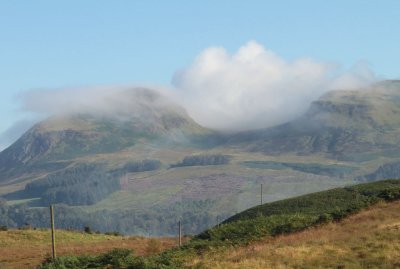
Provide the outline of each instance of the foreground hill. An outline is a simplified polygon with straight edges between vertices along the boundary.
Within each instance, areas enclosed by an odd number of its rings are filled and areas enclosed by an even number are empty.
[[[287,269],[292,268],[392,268],[400,268],[400,201],[389,203],[380,203],[366,210],[351,216],[339,222],[335,222],[296,233],[269,238],[243,246],[217,252],[210,251],[198,258],[192,260],[187,264],[193,268],[233,269],[240,268],[252,268],[256,269],[277,268]]]
[[[328,190],[265,204],[251,208],[233,216],[223,222],[222,224],[205,231],[197,236],[198,239],[212,241],[220,243],[227,240],[236,244],[245,243],[269,235],[277,235],[302,230],[306,228],[330,221],[337,221],[380,201],[391,201],[400,199],[400,180],[386,180],[376,182]]]
[[[104,256],[90,257],[62,257],[55,263],[50,262],[43,264],[42,268],[100,268],[110,266],[116,268],[154,269],[159,268],[350,268],[398,268],[400,240],[399,228],[400,214],[400,180],[383,181],[330,190],[266,204],[243,212],[200,234],[180,248],[175,248],[159,254],[147,257],[135,257],[126,252],[118,257],[119,262],[111,261]],[[72,264],[76,267],[67,267]]]
[[[312,103],[307,113],[294,120],[282,125],[266,129],[235,134],[222,134],[199,125],[188,116],[184,109],[164,95],[148,89],[124,89],[119,95],[108,98],[104,103],[110,105],[101,109],[89,108],[66,115],[57,115],[35,125],[16,142],[0,154],[0,224],[18,228],[26,223],[36,227],[45,227],[49,224],[47,205],[55,204],[57,213],[57,227],[82,229],[85,225],[104,232],[112,230],[127,234],[154,235],[175,235],[177,222],[182,220],[184,233],[196,234],[237,213],[260,203],[260,189],[263,185],[263,202],[275,201],[304,194],[367,181],[400,177],[400,81],[385,81],[357,91],[337,91],[329,93]]]

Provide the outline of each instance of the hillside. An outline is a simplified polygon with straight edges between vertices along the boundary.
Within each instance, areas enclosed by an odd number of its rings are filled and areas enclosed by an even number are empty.
[[[228,240],[234,243],[246,243],[252,240],[268,235],[278,235],[284,233],[298,231],[314,225],[326,222],[340,220],[345,217],[382,200],[390,201],[400,199],[400,180],[387,180],[372,183],[362,184],[342,188],[338,188],[283,200],[265,204],[246,210],[227,219],[220,225],[204,232],[197,236],[199,239],[219,242]]]
[[[277,127],[235,134],[222,134],[199,125],[188,116],[184,109],[164,95],[148,89],[124,89],[120,95],[108,97],[105,108],[89,108],[66,115],[56,115],[37,124],[12,145],[0,154],[0,223],[12,227],[19,227],[27,223],[35,227],[44,227],[48,226],[47,205],[55,204],[60,213],[57,220],[58,227],[82,229],[85,225],[101,231],[116,230],[125,234],[164,236],[175,234],[176,224],[181,219],[185,233],[196,234],[237,213],[260,203],[260,188],[263,184],[263,203],[361,182],[398,177],[400,126],[399,118],[400,83],[396,81],[385,81],[357,91],[337,91],[329,93],[312,103],[308,112],[297,119]]]
[[[370,158],[377,155],[394,155],[399,156],[400,122],[400,81],[385,81],[373,85],[367,88],[356,91],[348,91],[344,90],[329,92],[313,102],[307,112],[295,120],[279,126],[266,129],[241,133],[232,138],[231,143],[243,143],[249,151],[259,151],[269,154],[279,154],[290,152],[303,155],[316,154],[323,154],[336,159],[357,161]]]
[[[126,90],[124,101],[120,99],[113,101],[122,103],[114,104],[111,98],[109,108],[102,110],[94,109],[72,114],[54,116],[35,125],[12,145],[0,153],[0,180],[5,181],[10,181],[28,172],[47,172],[66,167],[77,157],[116,152],[132,147],[139,143],[151,143],[156,144],[160,147],[176,143],[189,145],[197,139],[201,142],[201,136],[211,134],[212,132],[198,125],[188,116],[184,110],[166,97],[150,89],[137,89]]]
[[[377,182],[357,185],[352,187],[339,188],[266,204],[245,211],[196,236],[182,247],[169,250],[160,254],[147,257],[134,257],[127,252],[118,259],[122,268],[152,269],[159,268],[319,268],[394,268],[398,267],[400,240],[399,228],[400,212],[400,179]],[[45,263],[42,268],[64,268],[61,266],[73,263],[76,268],[101,268],[109,264],[109,259],[103,263],[106,256],[74,257],[61,257],[56,264]]]
[[[273,238],[267,238],[251,244],[218,252],[208,252],[200,258],[194,259],[187,264],[192,268],[228,269],[241,268],[283,268],[380,268],[400,268],[400,201],[389,203],[382,203],[349,217],[338,223],[332,223],[293,234],[283,235]]]

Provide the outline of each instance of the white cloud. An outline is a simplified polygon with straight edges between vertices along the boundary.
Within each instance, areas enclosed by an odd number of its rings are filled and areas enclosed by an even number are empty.
[[[155,106],[160,106],[166,103],[171,102],[172,94],[165,88],[157,86],[148,87],[136,86],[130,86],[113,86],[72,88],[58,89],[41,89],[28,91],[20,95],[22,105],[21,109],[26,112],[33,113],[42,118],[55,115],[62,115],[78,113],[90,113],[119,116],[131,115],[135,110],[140,108],[139,104],[148,101],[136,90],[142,88],[147,88],[152,89],[164,96],[168,96],[167,99],[157,97],[150,101]]]
[[[365,65],[360,65],[350,72],[340,72],[336,64],[319,62],[309,58],[302,58],[289,62],[254,41],[250,41],[231,56],[223,47],[211,47],[204,50],[193,62],[189,67],[176,73],[173,79],[173,83],[192,117],[202,125],[223,130],[242,130],[266,127],[285,122],[298,116],[306,110],[311,101],[316,99],[325,92],[337,88],[356,88],[374,81],[374,76]]]
[[[174,94],[166,88],[154,85],[146,88],[153,89],[160,94],[161,98],[157,95],[152,96],[136,90],[143,87],[130,85],[132,86],[85,87],[77,88],[51,89],[43,89],[29,90],[19,95],[20,107],[21,111],[26,118],[17,122],[4,132],[0,134],[0,152],[15,141],[27,130],[35,123],[50,116],[69,115],[77,113],[86,113],[95,114],[100,116],[111,117],[122,119],[130,118],[133,116],[143,115],[143,107],[148,105],[157,108],[170,107],[174,107]],[[176,112],[182,112],[182,109],[177,109]]]
[[[190,66],[176,73],[173,78],[173,88],[154,86],[147,86],[156,90],[169,97],[168,106],[171,102],[180,102],[197,122],[205,126],[221,130],[235,131],[267,127],[285,122],[302,114],[308,107],[311,102],[330,89],[357,88],[374,81],[375,77],[365,63],[360,63],[350,70],[342,73],[337,64],[320,62],[307,58],[303,58],[292,61],[287,61],[254,41],[250,41],[231,55],[222,47],[211,47],[206,49],[198,55]],[[21,110],[28,115],[26,120],[18,122],[7,131],[0,135],[0,150],[6,147],[17,138],[36,121],[52,115],[76,113],[103,113],[107,115],[125,116],[129,117],[135,114],[136,99],[128,90],[136,87],[131,85],[126,86],[92,87],[30,90],[20,95]]]

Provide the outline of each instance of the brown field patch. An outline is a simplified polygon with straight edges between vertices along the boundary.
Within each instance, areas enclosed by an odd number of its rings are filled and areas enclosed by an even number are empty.
[[[72,232],[57,230],[56,233],[57,256],[66,255],[101,254],[116,248],[125,248],[132,249],[135,255],[144,255],[156,253],[176,246],[177,242],[176,238],[157,238],[135,237],[128,237],[99,234],[88,234],[77,232]],[[51,236],[49,230],[10,230],[8,231],[0,231],[0,269],[34,268],[44,260],[48,256],[51,254]]]

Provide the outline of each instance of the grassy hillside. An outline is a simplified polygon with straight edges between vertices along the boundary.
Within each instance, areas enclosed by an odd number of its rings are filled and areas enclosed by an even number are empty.
[[[260,241],[252,243],[246,246],[234,247],[219,251],[208,251],[200,257],[195,258],[187,263],[188,267],[202,269],[228,269],[251,268],[255,269],[278,268],[282,269],[303,268],[392,268],[400,268],[400,201],[389,203],[380,203],[367,210],[358,213],[347,218],[340,222],[335,222],[309,229],[298,233],[281,235],[273,238],[266,238]]]
[[[249,209],[230,218],[225,221],[220,225],[204,232],[197,236],[198,239],[216,242],[221,244],[227,241],[236,244],[246,243],[264,236],[273,235],[277,235],[302,230],[312,226],[331,221],[338,221],[375,203],[382,200],[388,201],[400,199],[400,180],[387,180],[385,181],[363,184],[343,188],[339,188],[311,194],[266,204]]]
[[[388,180],[325,191],[267,204],[247,210],[200,234],[180,248],[173,249],[160,254],[146,257],[131,256],[128,251],[120,251],[99,256],[63,257],[55,263],[45,263],[42,268],[78,268],[101,268],[109,263],[115,268],[157,269],[161,268],[354,268],[395,268],[398,264],[400,242],[399,221],[400,180]]]
[[[262,130],[245,132],[235,135],[229,143],[239,144],[251,151],[262,152],[269,154],[280,154],[290,152],[303,155],[322,154],[334,159],[358,161],[375,158],[379,156],[398,155],[399,149],[400,117],[400,81],[384,81],[361,90],[331,91],[312,103],[308,111],[302,116],[290,122]]]

